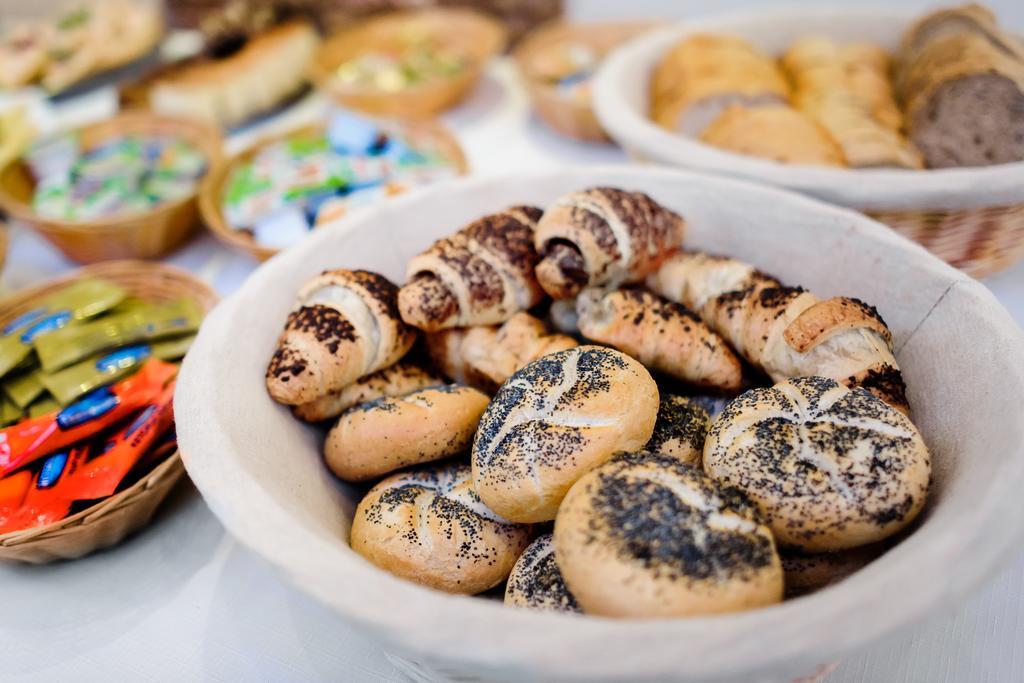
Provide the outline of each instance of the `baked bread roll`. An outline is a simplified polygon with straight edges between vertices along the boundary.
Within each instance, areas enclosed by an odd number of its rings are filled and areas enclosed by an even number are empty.
[[[699,139],[705,143],[730,152],[772,160],[787,164],[822,166],[845,166],[843,155],[839,147],[823,128],[807,115],[786,105],[772,105],[753,108],[730,106],[702,132]]]
[[[1024,43],[997,26],[991,13],[977,6],[943,11],[926,18],[910,29],[904,39],[896,73],[898,93],[904,104],[910,138],[923,155],[929,167],[983,166],[1024,160],[1024,62]]]
[[[573,595],[569,592],[556,562],[552,540],[552,536],[549,532],[535,539],[519,558],[514,566],[508,579],[504,600],[505,605],[528,608],[545,611],[580,613],[581,610]]]
[[[658,410],[658,389],[652,377],[639,362],[615,350],[592,346],[582,346],[544,356],[515,373],[499,390],[481,420],[472,451],[472,467],[475,489],[488,506],[507,519],[519,522],[539,522],[553,519],[566,492],[581,475],[609,459],[616,451],[640,449],[651,438]]]
[[[693,616],[740,611],[779,602],[783,595],[783,574],[771,532],[759,521],[754,507],[735,489],[719,486],[700,470],[668,455],[641,452],[621,455],[584,476],[568,492],[554,524],[554,547],[564,580],[584,612],[613,617],[659,618]]]
[[[588,339],[611,346],[637,359],[647,367],[699,386],[737,392],[743,379],[740,361],[724,341],[706,326],[698,316],[681,305],[643,289],[635,288],[615,290],[592,288],[579,293],[577,300],[578,325],[581,333]]]
[[[704,446],[703,463],[705,471],[720,483],[740,488],[758,505],[780,544],[812,552],[838,551],[879,541],[906,527],[922,509],[929,489],[931,466],[929,452],[919,432],[906,416],[861,389],[851,389],[824,377],[799,377],[765,388],[754,389],[733,400],[712,426]]]
[[[327,436],[324,449],[326,463],[333,473],[343,480],[353,482],[367,481],[402,468],[446,458],[465,451],[471,444],[479,421],[489,401],[487,395],[470,387],[453,385],[424,388],[399,397],[386,396],[354,407],[342,414]]]
[[[268,390],[273,400],[290,405],[304,404],[348,386],[358,378],[392,365],[406,354],[415,341],[415,331],[405,325],[399,317],[396,304],[398,288],[380,274],[359,270],[335,270],[325,272],[313,278],[300,290],[295,307],[290,314],[266,373]]]
[[[887,53],[880,47],[869,44],[854,44],[841,47],[826,37],[808,37],[793,43],[783,55],[781,62],[794,88],[792,104],[822,127],[838,145],[847,165],[855,168],[880,167],[923,168],[920,155],[901,134],[902,116],[896,104],[889,78],[890,65]]]
[[[611,286],[640,281],[656,268],[668,254],[682,242],[685,226],[683,219],[645,194],[612,188],[593,188],[562,196],[544,215],[537,226],[535,241],[541,260],[536,267],[536,274],[542,288],[555,299],[571,298],[587,287],[605,285]]]
[[[875,309],[857,299],[838,297],[823,301],[799,287],[785,287],[777,280],[738,260],[693,252],[680,252],[668,259],[659,271],[650,277],[647,284],[652,290],[695,311],[747,361],[764,370],[775,383],[791,377],[814,375],[832,378],[849,386],[863,388],[905,413],[909,413],[902,376],[893,354],[891,333]]]
[[[703,449],[706,437],[711,425],[711,419],[706,411],[695,401],[686,397],[675,395],[662,395],[654,431],[644,450],[672,456],[685,463],[701,467]]]
[[[486,507],[473,490],[469,465],[449,464],[398,473],[375,485],[359,503],[352,521],[351,542],[352,549],[377,566],[398,576],[436,589],[452,593],[475,594],[488,590],[504,581],[530,540],[531,527],[508,522]]]
[[[651,80],[651,118],[665,129],[697,137],[730,106],[751,108],[786,104],[789,96],[789,87],[783,75],[773,60],[739,37],[722,35],[698,34],[685,39],[670,50],[657,65]]]
[[[553,301],[550,306],[548,312],[547,319],[553,329],[560,333],[568,335],[579,335],[578,319],[578,315],[576,311],[576,303],[575,299],[562,299]]]
[[[787,598],[798,597],[839,582],[867,565],[881,554],[883,548],[876,544],[838,552],[826,553],[807,553],[790,549],[781,549],[780,554],[785,579]]]
[[[350,407],[384,397],[400,396],[423,388],[444,384],[443,378],[413,363],[403,361],[361,378],[345,388],[325,395],[311,402],[295,406],[292,413],[306,422],[320,422],[336,417]]]
[[[399,309],[405,322],[428,332],[449,328],[502,323],[517,312],[528,309],[540,302],[543,295],[534,275],[537,256],[533,246],[534,231],[543,211],[535,207],[518,206],[480,218],[450,237],[436,241],[429,249],[411,260],[407,269],[408,282],[399,293]]]
[[[427,348],[432,360],[448,377],[492,392],[515,372],[534,360],[553,352],[577,346],[575,339],[559,334],[550,334],[542,321],[524,312],[520,312],[501,325],[444,330],[426,335]]]

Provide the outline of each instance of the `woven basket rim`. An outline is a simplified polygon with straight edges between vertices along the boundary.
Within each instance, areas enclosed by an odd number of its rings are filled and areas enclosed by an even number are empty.
[[[325,120],[294,127],[286,131],[264,135],[244,150],[234,155],[206,174],[199,187],[198,204],[203,223],[218,240],[231,246],[240,248],[262,262],[283,250],[258,244],[252,237],[228,226],[221,207],[224,188],[231,174],[239,165],[248,161],[268,146],[295,136],[325,131],[328,124]],[[470,171],[465,152],[457,139],[443,123],[433,120],[421,121],[390,119],[383,117],[370,117],[382,125],[403,131],[418,131],[440,143],[448,159],[456,168],[457,176],[464,176]]]
[[[0,300],[0,320],[16,314],[17,310],[43,295],[78,280],[95,277],[123,283],[127,278],[176,279],[181,286],[193,289],[199,294],[192,297],[208,313],[218,301],[216,293],[204,282],[185,270],[172,265],[131,260],[120,260],[85,266],[14,293]],[[33,543],[41,543],[59,536],[82,532],[111,513],[133,505],[143,499],[165,477],[181,477],[185,472],[179,450],[176,448],[150,472],[133,485],[74,514],[50,524],[0,534],[0,560],[6,549],[21,548]]]
[[[163,115],[147,110],[129,110],[118,113],[111,117],[76,128],[71,133],[83,135],[95,130],[114,129],[126,126],[135,129],[151,127],[172,126],[187,132],[188,141],[199,148],[207,161],[207,169],[189,194],[177,199],[160,203],[148,211],[130,212],[96,220],[78,221],[46,217],[37,213],[30,204],[14,196],[7,190],[4,178],[22,164],[21,157],[16,156],[0,167],[0,206],[13,217],[44,231],[54,233],[93,235],[118,232],[137,223],[155,221],[174,213],[196,200],[202,180],[223,163],[223,137],[217,129],[199,121]]]

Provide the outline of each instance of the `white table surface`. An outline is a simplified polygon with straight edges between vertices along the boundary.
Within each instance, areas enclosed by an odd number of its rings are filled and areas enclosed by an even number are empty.
[[[305,680],[393,681],[405,678],[378,647],[315,602],[278,580],[270,567],[244,549],[227,534],[190,486],[180,486],[149,529],[118,547],[78,561],[41,567],[0,565],[0,680],[38,681],[165,680],[286,681]],[[1024,552],[967,603],[842,662],[827,679],[830,683],[875,682],[1010,682],[1024,679]],[[622,153],[611,147],[575,144],[547,131],[533,116],[508,62],[498,62],[468,102],[445,117],[462,142],[474,172],[483,174],[567,164],[623,161]],[[225,295],[237,287],[256,265],[250,258],[229,250],[206,234],[166,260],[199,273]],[[43,240],[15,226],[8,263],[0,279],[0,292],[27,285],[75,267]],[[114,109],[113,93],[104,91],[54,110],[44,107],[33,110],[49,126],[101,117]],[[985,281],[1020,324],[1024,322],[1024,264]],[[655,0],[634,0],[625,11],[620,3],[579,1],[569,3],[575,15],[618,16],[665,13]],[[270,124],[282,128],[315,115],[323,104],[314,97]],[[1005,1],[1002,14],[1016,26],[1024,26],[1024,3]],[[698,3],[684,2],[673,7],[694,15]],[[732,1],[721,5],[740,6],[752,3]],[[242,146],[252,133],[231,144]],[[926,3],[906,1],[908,8]]]

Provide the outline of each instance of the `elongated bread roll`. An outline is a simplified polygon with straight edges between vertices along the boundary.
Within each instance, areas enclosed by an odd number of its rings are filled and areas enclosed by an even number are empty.
[[[441,377],[417,365],[407,362],[401,362],[359,379],[349,386],[321,397],[311,402],[295,406],[292,412],[299,418],[309,422],[321,422],[337,416],[354,405],[389,396],[399,396],[431,386],[439,385],[444,383]]]
[[[323,449],[327,466],[341,479],[354,482],[370,480],[404,467],[442,459],[465,451],[471,444],[479,421],[489,401],[487,395],[470,387],[453,385],[429,387],[398,397],[384,397],[358,405],[343,413],[329,433]]]
[[[475,490],[489,507],[511,521],[536,522],[554,519],[563,495],[578,478],[619,451],[640,449],[652,436],[658,409],[658,388],[646,369],[634,359],[615,350],[592,346],[582,346],[547,355],[516,372],[499,390],[481,420],[471,456]]]
[[[570,337],[559,334],[550,334],[542,321],[521,311],[500,326],[483,326],[446,330],[426,335],[427,347],[432,359],[439,368],[452,378],[493,392],[515,372],[534,360],[553,352],[575,347],[578,343]]]
[[[792,377],[815,375],[831,378],[853,387],[862,387],[905,413],[909,412],[902,376],[893,353],[891,332],[874,308],[856,299],[839,297],[823,301],[799,287],[785,287],[777,280],[738,260],[693,252],[680,252],[667,260],[660,270],[648,279],[648,286],[655,291],[694,310],[747,361],[763,370],[776,382]]]
[[[761,521],[754,506],[736,489],[720,486],[696,468],[667,455],[643,452],[620,455],[582,477],[566,495],[555,523],[554,542],[557,562],[567,586],[585,612],[614,617],[655,618],[692,616],[740,611],[779,602],[783,595],[783,574],[771,532]]]
[[[543,290],[556,299],[572,298],[586,287],[605,285],[611,286],[640,281],[657,268],[666,256],[682,242],[685,226],[682,217],[659,204],[644,193],[604,187],[571,193],[560,198],[542,217],[537,227],[535,238],[536,248],[541,257],[536,269],[537,277]]]
[[[683,306],[646,290],[635,288],[612,290],[594,288],[582,291],[577,298],[578,323],[581,333],[588,339],[611,346],[637,359],[647,367],[699,386],[716,388],[725,391],[737,391],[741,385],[742,375],[740,361],[724,341],[706,326],[698,316]]]
[[[428,250],[412,259],[407,268],[408,283],[400,289],[399,302],[402,317],[407,323],[429,332],[454,327],[496,324],[508,320],[513,314],[536,305],[543,296],[534,273],[537,257],[534,247],[534,230],[542,212],[536,207],[518,206],[479,219],[448,238],[436,241]]]
[[[306,403],[342,389],[361,377],[392,365],[408,352],[415,340],[415,331],[402,322],[397,309],[397,287],[383,276],[364,270],[335,270],[325,272],[309,281],[299,292],[295,307],[290,314],[266,373],[268,390],[272,398],[281,403],[295,405]]]
[[[806,114],[786,105],[772,105],[753,108],[730,106],[702,132],[700,140],[710,145],[735,153],[768,159],[787,164],[823,166],[845,166],[842,152],[835,142],[822,127]]]
[[[908,526],[922,509],[928,492],[931,472],[930,455],[918,430],[906,416],[861,389],[849,389],[833,380],[820,377],[798,377],[767,388],[754,389],[731,402],[712,427],[705,442],[703,465],[706,472],[720,483],[738,487],[757,503],[779,543],[815,553],[842,550],[882,540]]]
[[[377,566],[405,579],[451,593],[474,594],[490,589],[505,580],[517,559],[530,541],[531,526],[514,524],[497,515],[484,504],[473,490],[469,465],[449,464],[398,473],[374,486],[359,503],[352,522],[351,543],[352,549]]]

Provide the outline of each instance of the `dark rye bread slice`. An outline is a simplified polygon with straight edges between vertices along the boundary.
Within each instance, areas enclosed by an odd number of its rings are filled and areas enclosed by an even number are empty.
[[[905,63],[901,79],[910,139],[918,147],[929,167],[983,166],[1024,160],[1024,62],[995,46],[985,38],[972,33],[960,33],[934,39],[923,48],[911,62]]]

